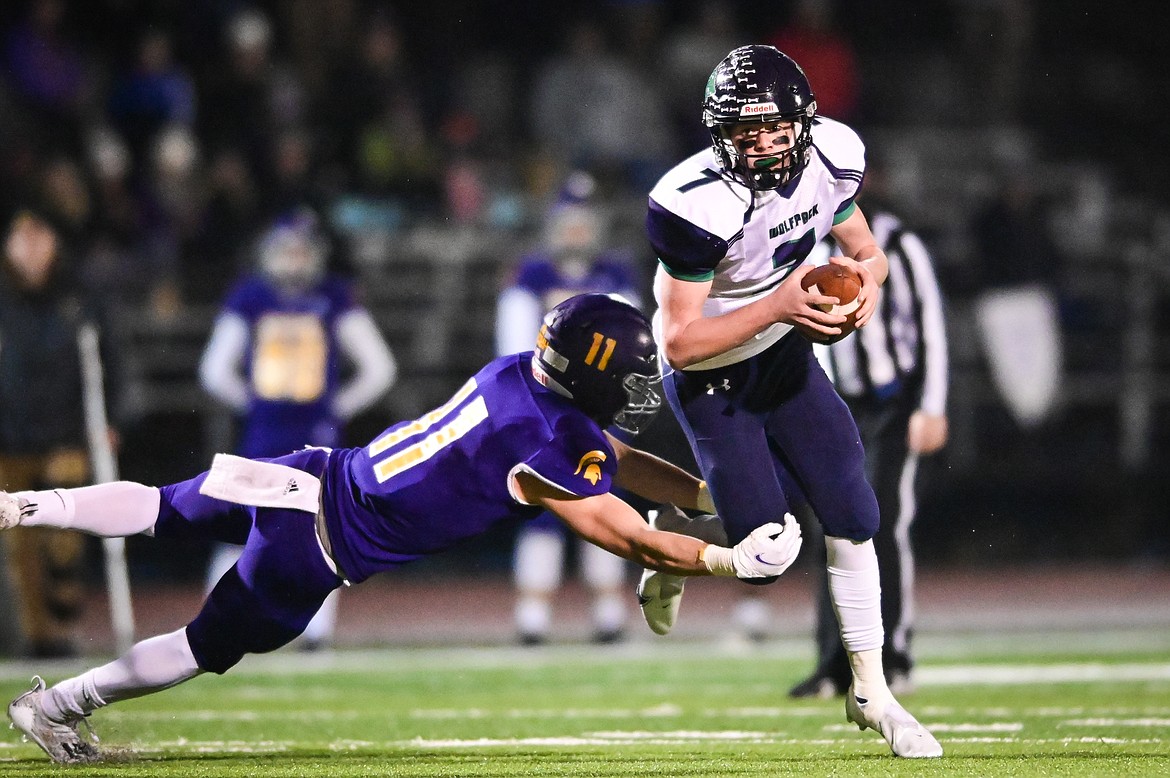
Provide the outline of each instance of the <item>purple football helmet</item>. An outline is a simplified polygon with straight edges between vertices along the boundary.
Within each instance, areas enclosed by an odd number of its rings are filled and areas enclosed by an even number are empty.
[[[313,287],[324,275],[330,247],[328,240],[316,214],[309,208],[298,208],[277,218],[261,239],[258,246],[259,268],[274,284],[283,289],[302,291]]]
[[[754,190],[771,190],[784,186],[804,168],[810,157],[812,144],[811,129],[816,110],[815,98],[808,80],[798,64],[774,47],[763,45],[748,45],[733,50],[716,66],[706,85],[702,118],[711,135],[713,147],[727,174],[733,179]],[[730,139],[730,132],[737,124],[771,122],[794,122],[797,136],[792,148],[781,156],[779,164],[764,165],[762,159],[752,165]]]
[[[661,406],[661,398],[655,388],[661,380],[657,350],[649,321],[635,307],[615,296],[603,294],[582,294],[565,300],[547,313],[540,329],[532,362],[533,373],[539,382],[566,398],[604,428],[611,425],[635,435],[649,425]]]

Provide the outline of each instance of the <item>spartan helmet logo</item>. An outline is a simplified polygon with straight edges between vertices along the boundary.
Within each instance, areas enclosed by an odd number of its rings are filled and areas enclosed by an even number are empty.
[[[600,463],[606,461],[607,457],[603,451],[599,450],[592,450],[582,456],[573,475],[581,475],[593,485],[596,485],[601,478],[601,472]]]

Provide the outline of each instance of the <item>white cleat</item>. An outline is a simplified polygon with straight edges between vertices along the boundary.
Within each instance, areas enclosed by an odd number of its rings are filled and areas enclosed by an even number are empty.
[[[894,755],[906,758],[935,758],[943,756],[943,750],[938,740],[891,696],[883,703],[876,700],[870,701],[857,698],[851,687],[846,696],[846,715],[848,720],[858,726],[859,730],[871,729],[882,735],[889,745]]]
[[[0,491],[0,530],[5,530],[19,525],[24,517],[35,511],[35,506],[31,506],[28,500],[6,492]]]
[[[686,577],[650,570],[644,570],[636,591],[644,619],[652,631],[660,635],[668,634],[674,626],[679,609]],[[726,534],[718,517],[714,515],[701,515],[693,519],[674,506],[664,505],[661,509],[649,515],[649,524],[653,529],[686,535],[720,545],[727,545]]]
[[[42,677],[34,676],[32,688],[14,699],[8,706],[8,715],[12,723],[10,727],[23,733],[26,740],[31,740],[43,749],[55,763],[82,764],[98,761],[101,757],[100,751],[80,735],[77,727],[84,719],[79,718],[67,723],[54,722],[47,718],[43,712],[41,702],[46,687]],[[93,740],[97,739],[90,730]]]
[[[659,635],[667,635],[674,626],[680,606],[686,577],[650,570],[644,570],[636,591],[640,607],[645,621],[652,631]]]

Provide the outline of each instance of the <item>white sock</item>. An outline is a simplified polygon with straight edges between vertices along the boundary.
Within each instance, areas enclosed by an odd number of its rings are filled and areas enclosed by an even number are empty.
[[[103,537],[122,537],[151,531],[158,517],[161,496],[158,489],[133,482],[119,481],[78,488],[20,492],[15,494],[37,506],[35,512],[21,521],[22,526],[40,526],[76,530]]]
[[[881,615],[881,594],[878,562],[872,540],[857,542],[850,539],[826,536],[827,568],[831,599],[838,618],[842,643],[847,651],[854,676],[854,691],[860,697],[871,699],[889,695],[884,676],[881,655],[884,633]]]
[[[548,633],[551,623],[551,605],[546,595],[521,592],[516,601],[514,611],[514,619],[517,630],[524,635],[542,636]]]
[[[624,587],[627,574],[627,561],[591,543],[582,541],[579,546],[579,562],[583,579],[589,588],[595,591],[604,590],[619,590]]]
[[[136,644],[122,656],[112,662],[56,684],[42,698],[42,710],[50,720],[61,722],[87,715],[94,710],[117,701],[142,696],[171,687],[202,673],[193,657],[184,628],[168,634],[147,639]]]
[[[626,614],[625,598],[614,592],[607,591],[594,594],[591,611],[593,627],[600,632],[618,632],[624,627]]]
[[[537,531],[521,531],[515,545],[513,570],[515,585],[522,591],[538,592],[551,595],[562,583],[565,541],[561,535],[555,532]]]

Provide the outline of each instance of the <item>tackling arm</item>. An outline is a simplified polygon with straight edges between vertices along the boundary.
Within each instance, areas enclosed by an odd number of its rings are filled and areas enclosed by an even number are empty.
[[[628,445],[609,434],[605,433],[614,450],[618,460],[618,470],[615,482],[617,486],[655,503],[668,503],[687,509],[692,509],[710,513],[714,512],[714,506],[704,483],[686,471],[658,457]]]
[[[516,476],[517,486],[525,501],[542,507],[556,515],[584,539],[614,554],[648,568],[681,575],[706,575],[711,574],[699,555],[708,544],[694,538],[652,529],[632,507],[612,494],[579,497],[560,490],[531,475],[520,473]]]
[[[694,538],[651,528],[632,507],[611,494],[582,497],[565,492],[529,474],[520,472],[515,477],[516,492],[526,503],[538,505],[555,514],[580,536],[612,553],[650,569],[677,575],[732,575],[745,579],[779,576],[794,561],[801,545],[799,526],[794,520],[785,525],[770,523],[758,528],[733,548],[714,545]]]

